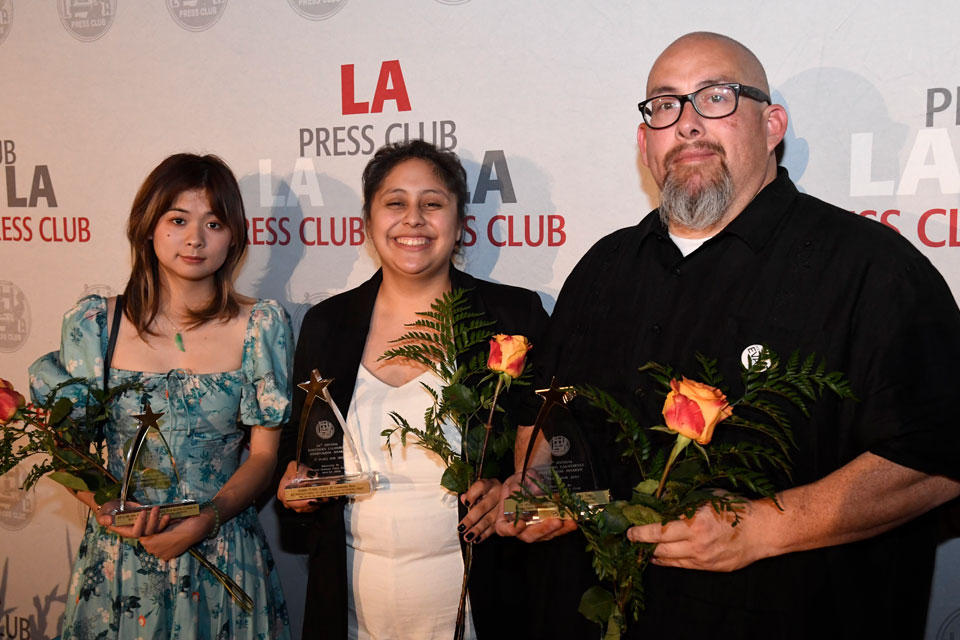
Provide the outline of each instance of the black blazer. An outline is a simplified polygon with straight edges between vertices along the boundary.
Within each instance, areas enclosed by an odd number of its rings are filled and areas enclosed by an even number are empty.
[[[344,415],[349,408],[370,325],[370,321],[382,278],[380,270],[372,278],[358,287],[320,302],[308,311],[301,326],[293,368],[294,383],[307,380],[312,369],[317,368],[324,377],[336,379],[330,386],[331,395]],[[322,505],[309,519],[305,532],[309,557],[309,571],[303,632],[303,638],[347,639],[347,576],[343,501],[332,501]],[[479,638],[501,637],[508,617],[516,607],[510,587],[520,582],[507,572],[521,570],[522,543],[493,537],[475,547],[470,589],[474,622]],[[451,267],[452,288],[470,289],[471,309],[496,322],[495,331],[508,334],[524,334],[536,346],[544,334],[548,317],[537,294],[529,290],[480,280]],[[294,458],[298,419],[305,400],[305,392],[294,386],[292,417],[282,432],[279,469],[283,469]],[[531,424],[534,414],[520,416],[520,424]],[[294,518],[285,518],[287,528]]]

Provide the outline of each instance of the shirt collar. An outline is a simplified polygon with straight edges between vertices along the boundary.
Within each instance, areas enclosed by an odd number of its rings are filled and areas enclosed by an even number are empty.
[[[740,214],[725,227],[718,235],[729,234],[739,237],[755,252],[759,252],[774,233],[798,193],[785,168],[779,166],[777,176],[772,182],[762,189]]]
[[[713,239],[728,235],[733,235],[740,238],[755,252],[759,252],[770,238],[798,192],[784,167],[778,167],[777,177],[760,191],[741,213],[716,235]],[[638,226],[641,240],[650,234],[663,239],[669,239],[668,231],[660,220],[658,211],[654,209]]]

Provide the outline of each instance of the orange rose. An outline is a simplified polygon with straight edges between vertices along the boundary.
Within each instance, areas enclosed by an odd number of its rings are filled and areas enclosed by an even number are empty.
[[[520,376],[524,368],[526,353],[533,347],[523,335],[514,335],[496,334],[490,341],[490,354],[488,360],[487,367],[492,371],[505,374],[513,378]]]
[[[668,428],[702,445],[706,445],[711,441],[714,429],[717,424],[731,415],[733,411],[732,407],[727,403],[726,396],[716,388],[684,377],[681,381],[671,380],[672,391],[668,393],[662,412]]]
[[[25,406],[25,397],[13,389],[13,385],[6,380],[0,379],[0,425],[6,424],[12,420],[19,410]]]

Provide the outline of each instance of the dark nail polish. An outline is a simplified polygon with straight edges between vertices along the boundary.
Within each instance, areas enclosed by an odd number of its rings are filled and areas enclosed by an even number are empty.
[[[466,507],[470,507],[471,505],[470,501],[464,498],[463,503]]]
[[[472,532],[468,533],[464,536],[464,538],[467,542],[468,541],[472,540],[474,536],[474,533]]]
[[[458,527],[458,531],[462,533],[465,529],[466,528],[464,524],[460,524]]]

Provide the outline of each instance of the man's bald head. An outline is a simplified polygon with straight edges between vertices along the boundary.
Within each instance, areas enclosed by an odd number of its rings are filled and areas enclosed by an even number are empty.
[[[693,49],[702,50],[708,49],[718,56],[726,56],[740,71],[740,82],[756,87],[769,95],[769,87],[765,71],[760,61],[752,51],[739,42],[725,35],[709,32],[692,32],[677,39],[666,48],[657,59],[652,68],[648,77],[647,92],[648,97],[665,93],[660,87],[651,86],[651,81],[655,81],[656,72],[659,64],[673,56]]]

